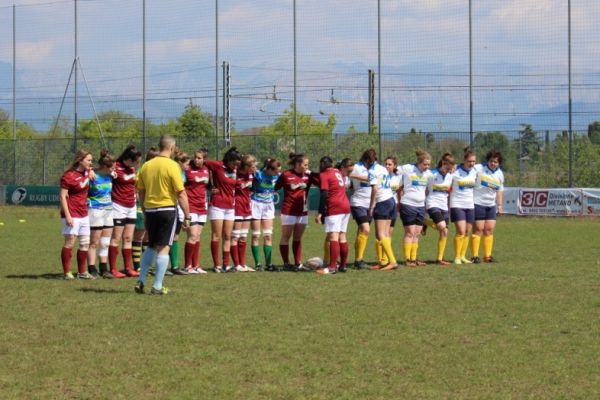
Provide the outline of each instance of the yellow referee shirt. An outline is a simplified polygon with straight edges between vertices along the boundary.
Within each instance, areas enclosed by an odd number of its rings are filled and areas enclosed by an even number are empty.
[[[184,190],[181,168],[176,162],[169,158],[162,156],[158,156],[143,164],[136,184],[137,190],[145,190],[144,203],[144,208],[149,208],[171,207],[177,205],[177,197],[178,193]]]

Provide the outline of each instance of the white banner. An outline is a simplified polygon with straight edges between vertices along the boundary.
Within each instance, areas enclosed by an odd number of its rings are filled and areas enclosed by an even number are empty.
[[[581,189],[537,189],[521,188],[519,198],[519,206],[518,204],[519,215],[561,216],[571,216],[582,215],[583,211],[583,194]]]
[[[583,196],[583,215],[590,216],[600,216],[600,189],[587,188],[582,190]]]
[[[517,215],[518,213],[518,204],[520,192],[520,188],[510,187],[505,187],[503,193],[503,209],[506,214],[510,214]]]

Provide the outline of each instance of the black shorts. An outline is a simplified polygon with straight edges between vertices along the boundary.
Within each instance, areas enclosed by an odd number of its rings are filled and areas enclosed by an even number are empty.
[[[402,221],[404,226],[412,226],[414,225],[419,226],[423,226],[425,218],[425,207],[416,207],[407,205],[403,203],[400,208],[400,217]]]
[[[356,223],[360,225],[364,223],[370,223],[372,220],[372,216],[371,218],[368,214],[368,209],[369,208],[365,207],[352,206],[351,209],[351,213],[353,218],[356,222]]]
[[[148,237],[149,247],[164,246],[171,246],[174,238],[177,224],[177,209],[174,207],[160,207],[162,208],[148,209],[145,210],[145,219],[146,229]]]
[[[449,214],[447,210],[443,210],[439,208],[433,207],[427,210],[428,214],[435,224],[438,225],[441,221],[445,221],[447,227],[449,224]]]
[[[384,201],[376,203],[373,213],[373,218],[376,220],[391,220],[393,215],[396,208],[396,203],[392,197]]]

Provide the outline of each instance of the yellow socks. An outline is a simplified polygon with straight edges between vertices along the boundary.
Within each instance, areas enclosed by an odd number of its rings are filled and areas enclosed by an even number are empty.
[[[363,260],[367,244],[368,239],[368,235],[367,235],[363,233],[358,233],[355,240],[355,260]]]
[[[393,264],[397,264],[397,260],[395,258],[392,248],[391,242],[391,238],[385,238],[380,241],[383,252],[387,257],[389,263]]]
[[[493,248],[493,235],[488,235],[490,236],[485,236],[484,235],[483,240],[484,258],[488,258],[491,257]]]
[[[437,260],[442,260],[444,256],[445,249],[447,241],[447,237],[443,236],[444,237],[440,237],[438,241],[437,252]]]
[[[458,260],[462,259],[462,250],[463,240],[466,238],[462,235],[456,235],[454,238],[454,242],[455,258],[454,256],[455,261]]]
[[[417,259],[417,257],[418,243],[414,243],[413,241],[411,248],[411,252],[410,254],[411,258],[410,258],[412,261],[416,261]]]
[[[405,261],[410,261],[411,259],[412,247],[412,243],[407,242],[403,242],[403,253]]]
[[[472,257],[479,257],[480,244],[481,240],[481,236],[473,234],[471,236],[471,251]]]

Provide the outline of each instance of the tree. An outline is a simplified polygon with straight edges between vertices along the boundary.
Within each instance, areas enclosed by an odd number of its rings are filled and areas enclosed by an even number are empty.
[[[212,120],[208,115],[201,111],[200,107],[190,102],[185,108],[183,113],[178,117],[176,127],[176,133],[186,138],[205,137],[211,135],[214,131]]]
[[[596,145],[600,144],[600,121],[596,121],[588,125],[588,137],[592,144],[596,144]]]
[[[334,114],[329,114],[326,124],[315,119],[312,115],[299,112],[297,112],[297,130],[299,135],[326,135],[331,136],[336,125],[336,118]],[[278,136],[294,135],[294,112],[293,106],[283,111],[283,115],[275,120],[273,124],[264,128],[261,133],[265,135]]]

